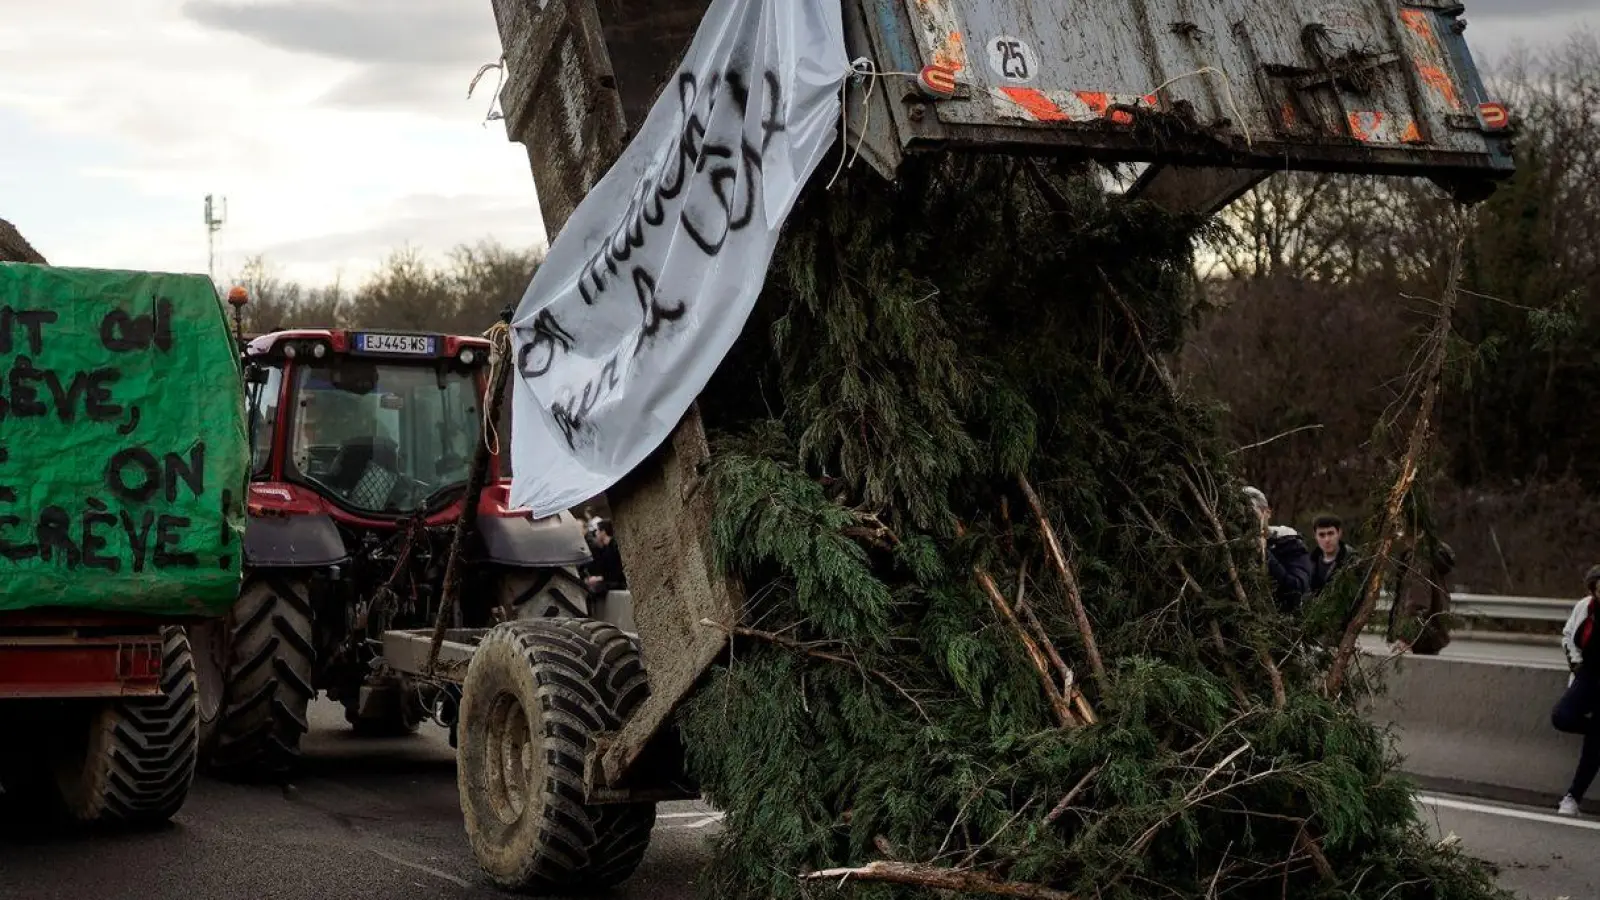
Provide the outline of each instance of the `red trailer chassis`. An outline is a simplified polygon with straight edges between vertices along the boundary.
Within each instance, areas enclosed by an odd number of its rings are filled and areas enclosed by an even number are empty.
[[[162,625],[181,623],[149,617],[59,610],[0,613],[0,699],[116,698],[161,695],[163,651]]]

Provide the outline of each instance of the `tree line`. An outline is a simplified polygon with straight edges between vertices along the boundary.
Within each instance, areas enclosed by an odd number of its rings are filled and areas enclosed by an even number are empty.
[[[1210,243],[1199,332],[1183,351],[1182,368],[1191,385],[1225,403],[1231,436],[1240,443],[1245,469],[1269,494],[1281,516],[1305,529],[1319,511],[1361,517],[1393,451],[1381,433],[1403,391],[1422,322],[1437,308],[1457,241],[1462,240],[1462,272],[1454,315],[1449,378],[1440,411],[1440,446],[1429,484],[1439,531],[1461,559],[1458,581],[1474,590],[1581,595],[1581,573],[1600,553],[1600,277],[1600,37],[1580,32],[1553,48],[1512,58],[1491,80],[1516,114],[1516,174],[1481,205],[1463,209],[1426,180],[1319,175],[1276,176],[1226,210]]]
[[[491,239],[454,247],[441,262],[430,261],[418,248],[408,246],[392,252],[375,272],[352,288],[337,280],[318,288],[283,279],[264,256],[249,257],[228,284],[243,286],[251,298],[243,317],[248,333],[294,327],[354,327],[438,332],[469,335],[479,335],[497,321],[503,308],[519,301],[542,257],[541,250],[507,247]]]

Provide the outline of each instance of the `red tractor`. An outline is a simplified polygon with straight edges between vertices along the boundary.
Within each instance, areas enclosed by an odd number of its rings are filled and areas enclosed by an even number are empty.
[[[202,683],[202,756],[212,770],[237,777],[281,774],[296,760],[310,702],[319,690],[343,704],[350,724],[373,735],[409,733],[430,715],[453,727],[454,689],[399,673],[381,657],[381,636],[387,628],[482,628],[507,618],[589,615],[587,591],[575,569],[592,558],[580,523],[568,513],[540,519],[508,506],[509,473],[500,456],[502,435],[483,434],[491,345],[485,338],[362,331],[300,329],[261,334],[244,343],[243,356],[252,453],[244,573],[239,599],[225,622],[195,634]],[[457,605],[440,614],[448,560],[458,525],[463,533]],[[478,479],[469,484],[479,454]]]

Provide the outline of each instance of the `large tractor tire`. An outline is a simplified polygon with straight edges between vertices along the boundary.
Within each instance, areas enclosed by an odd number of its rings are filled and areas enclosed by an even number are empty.
[[[503,607],[508,604],[515,610],[517,620],[529,620],[556,617],[586,618],[589,614],[587,589],[575,569],[559,568],[554,570],[532,570],[506,569],[498,578],[497,604]]]
[[[618,885],[632,874],[646,853],[656,814],[655,803],[585,805],[583,781],[584,758],[596,734],[614,730],[650,693],[635,642],[611,625],[584,619],[551,618],[504,623],[492,629],[474,654],[466,676],[459,714],[458,785],[467,836],[480,867],[503,889],[522,892],[563,893],[603,889]]]
[[[277,777],[286,773],[298,762],[300,738],[308,729],[308,706],[315,693],[313,686],[314,647],[312,610],[307,586],[303,582],[278,576],[259,576],[248,579],[221,632],[226,646],[221,652],[223,693],[213,721],[207,724],[202,756],[207,768],[225,777],[240,780]]]
[[[187,635],[181,627],[163,628],[163,652],[162,697],[124,699],[107,703],[87,716],[87,734],[64,741],[64,751],[55,755],[50,764],[65,814],[77,823],[147,826],[165,823],[184,805],[195,771],[199,745],[196,673]]]

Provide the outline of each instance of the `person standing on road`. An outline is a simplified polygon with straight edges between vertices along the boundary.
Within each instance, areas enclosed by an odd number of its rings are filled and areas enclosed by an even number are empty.
[[[1390,609],[1386,637],[1399,650],[1422,655],[1438,655],[1450,642],[1450,578],[1456,562],[1453,550],[1448,544],[1424,531],[1396,559],[1394,599]]]
[[[1263,492],[1254,487],[1245,487],[1244,493],[1251,503],[1260,520],[1260,548],[1274,586],[1274,597],[1279,610],[1286,613],[1297,612],[1310,588],[1313,564],[1303,539],[1292,527],[1271,525],[1272,510]]]
[[[1335,572],[1351,565],[1354,561],[1354,549],[1344,542],[1342,530],[1342,521],[1337,515],[1320,515],[1313,521],[1313,531],[1319,552],[1313,554],[1313,566],[1310,584],[1310,593],[1317,594],[1328,584]]]
[[[585,569],[585,583],[592,594],[603,595],[611,590],[621,590],[626,588],[626,581],[618,548],[615,542],[613,523],[608,520],[601,520],[595,530],[591,563]]]
[[[1566,691],[1552,710],[1552,725],[1561,732],[1584,735],[1573,780],[1558,807],[1559,815],[1577,815],[1584,796],[1600,769],[1600,731],[1597,727],[1596,709],[1600,704],[1600,635],[1596,634],[1598,600],[1596,594],[1600,581],[1600,564],[1589,569],[1585,577],[1586,596],[1576,604],[1563,630],[1562,643],[1572,674]]]

